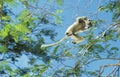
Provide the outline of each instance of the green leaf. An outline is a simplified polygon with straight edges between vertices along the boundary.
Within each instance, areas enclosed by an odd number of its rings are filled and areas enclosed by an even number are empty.
[[[99,6],[98,11],[104,11],[106,9],[102,6]]]
[[[66,56],[71,57],[72,55],[73,54],[67,51],[65,51],[63,55]]]
[[[16,26],[15,24],[15,29],[20,32],[26,33],[30,33],[30,30],[27,28],[28,27],[22,24],[17,24]]]
[[[2,19],[5,20],[10,20],[10,17],[8,16],[2,16]]]
[[[53,15],[55,17],[55,21],[57,24],[61,24],[62,22],[62,20],[60,16],[58,15],[64,11],[62,10],[58,10],[54,13],[52,13],[52,17]]]
[[[18,42],[19,39],[17,38],[19,38],[18,35],[17,35],[12,38],[16,41],[14,42]]]
[[[56,12],[56,14],[60,14],[64,11],[59,9],[58,9]]]
[[[106,42],[107,41],[111,39],[111,36],[110,35],[106,35],[105,38]]]
[[[31,77],[30,73],[28,73],[22,76],[23,77]]]
[[[65,0],[57,0],[57,4],[60,5],[62,5],[64,1]]]
[[[6,2],[10,3],[14,2],[14,0],[3,0]]]
[[[21,38],[25,41],[29,41],[30,39],[27,37],[26,37]]]
[[[59,47],[59,45],[55,47],[53,51],[53,54],[57,54],[56,53]]]
[[[113,50],[118,51],[120,50],[116,47],[113,47],[109,50]]]
[[[29,0],[27,1],[33,2],[37,2],[37,0]]]
[[[6,61],[1,61],[0,64],[0,66],[4,66],[8,64],[8,61],[4,60]]]
[[[55,20],[55,21],[57,24],[61,24],[62,22],[61,16],[60,18],[58,15],[54,14],[51,15],[54,16]]]
[[[12,71],[11,67],[9,66],[5,66],[6,70],[11,71]]]
[[[93,26],[99,25],[97,24],[99,23],[95,20],[93,20],[91,21]]]
[[[55,20],[58,24],[61,24],[62,22],[61,17],[57,16]]]
[[[19,32],[12,30],[10,33],[11,36],[13,36],[13,39],[16,41],[14,42],[18,42],[18,39],[20,35]]]
[[[28,14],[29,16],[29,11],[27,10],[23,10],[25,11],[22,11],[18,17],[16,18],[20,20],[25,20],[25,21],[29,19],[28,16],[29,18]]]
[[[0,36],[4,39],[7,35],[8,37],[8,34],[10,31],[11,26],[8,24],[9,25],[5,25],[5,26],[0,32]]]
[[[96,44],[92,46],[94,48],[92,49],[98,52],[101,52],[105,50],[105,49],[102,45],[98,44]]]
[[[0,45],[0,52],[6,52],[7,50],[6,46]]]
[[[46,71],[48,67],[47,66],[43,66],[41,69],[40,74],[41,75]]]
[[[102,19],[98,19],[98,22],[101,23],[105,23],[105,20]]]

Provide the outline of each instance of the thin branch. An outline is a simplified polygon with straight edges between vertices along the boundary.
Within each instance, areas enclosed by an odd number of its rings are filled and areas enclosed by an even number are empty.
[[[114,76],[116,71],[118,70],[118,67],[116,67],[106,76],[110,76],[113,75]]]
[[[104,71],[105,68],[107,67],[114,66],[116,67],[120,66],[120,63],[116,63],[118,64],[107,64],[100,67],[100,69],[99,73],[97,77],[100,77]],[[113,70],[109,75],[112,73],[113,74],[115,72],[116,68],[113,69]]]
[[[92,60],[86,63],[87,64],[89,64],[95,61],[102,60],[120,60],[120,58],[98,58],[93,60]]]
[[[118,69],[117,77],[120,77],[120,74],[119,76],[120,72],[120,65]]]
[[[102,66],[101,65],[100,70],[102,72],[99,72],[98,77],[100,77],[103,72],[104,72],[105,68]]]

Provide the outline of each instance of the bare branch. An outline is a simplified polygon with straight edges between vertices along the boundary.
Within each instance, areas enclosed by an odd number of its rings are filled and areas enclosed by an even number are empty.
[[[120,58],[97,58],[95,59],[94,59],[86,63],[87,64],[89,64],[95,61],[102,60],[120,60]]]
[[[107,64],[100,67],[99,73],[97,77],[100,77],[104,71],[105,68],[108,67],[112,66],[115,67],[111,72],[111,73],[108,74],[108,77],[110,77],[110,75],[113,75],[114,76],[116,72],[117,70],[118,72],[118,68],[120,65],[120,63],[116,63],[118,64]]]

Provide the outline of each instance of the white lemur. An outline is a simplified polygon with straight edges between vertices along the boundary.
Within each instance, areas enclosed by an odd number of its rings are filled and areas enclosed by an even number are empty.
[[[41,48],[46,47],[53,46],[58,44],[61,43],[61,42],[69,37],[71,37],[73,39],[72,43],[74,44],[82,42],[84,39],[83,37],[78,35],[79,32],[82,32],[86,30],[92,26],[91,21],[92,20],[90,20],[86,17],[78,17],[77,19],[76,17],[76,22],[75,22],[70,26],[68,28],[65,33],[65,36],[60,40],[54,43],[50,44],[45,44],[41,45]]]

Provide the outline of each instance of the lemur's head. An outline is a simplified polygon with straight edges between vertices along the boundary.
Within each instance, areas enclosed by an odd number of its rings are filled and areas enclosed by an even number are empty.
[[[91,20],[84,16],[80,17],[77,18],[78,23],[80,23],[84,22],[85,24],[85,29],[89,29],[88,28],[92,27],[92,25]]]

